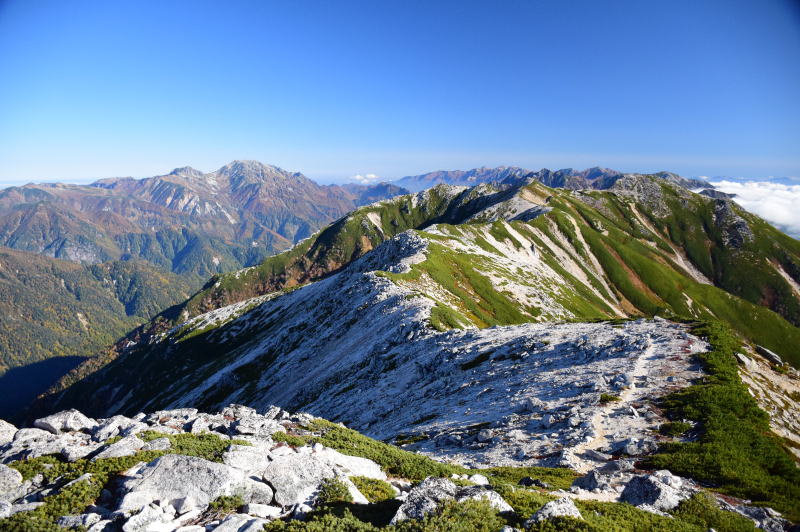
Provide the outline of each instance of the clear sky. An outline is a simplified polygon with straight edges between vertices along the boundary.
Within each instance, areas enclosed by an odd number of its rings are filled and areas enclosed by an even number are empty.
[[[674,170],[685,175],[800,176],[800,4],[775,0],[665,1],[361,1],[94,1],[0,0],[0,183],[59,180],[84,181],[100,177],[157,175],[184,164],[211,171],[233,159],[256,159],[302,172],[323,182],[372,173],[389,178],[435,170],[506,164],[537,168],[607,166],[626,171]]]

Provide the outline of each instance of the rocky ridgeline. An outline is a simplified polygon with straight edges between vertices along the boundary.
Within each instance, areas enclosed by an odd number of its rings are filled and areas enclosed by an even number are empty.
[[[500,513],[514,511],[483,474],[453,475],[453,479],[429,477],[415,485],[405,479],[389,477],[375,461],[345,454],[318,443],[311,445],[289,445],[285,441],[293,435],[312,434],[305,429],[316,419],[308,414],[291,414],[275,406],[261,413],[242,405],[230,405],[214,415],[187,408],[94,420],[73,409],[36,420],[33,428],[19,428],[0,420],[0,519],[24,512],[34,512],[49,504],[48,499],[82,483],[92,483],[92,473],[51,477],[45,472],[58,464],[95,463],[128,457],[155,456],[148,461],[138,461],[105,483],[97,498],[79,514],[57,516],[57,524],[64,528],[84,528],[90,532],[233,531],[256,531],[273,519],[302,519],[322,503],[321,494],[327,482],[337,482],[355,504],[370,504],[353,481],[364,478],[385,483],[399,503],[391,523],[423,518],[447,501],[483,500]],[[699,491],[693,483],[664,471],[645,473],[634,469],[634,459],[615,459],[603,455],[606,464],[577,479],[569,491],[550,491],[559,498],[544,505],[525,522],[526,528],[556,516],[582,518],[572,499],[593,499],[625,502],[662,516]],[[766,530],[781,530],[788,523],[770,509],[722,504],[726,509],[746,515]],[[215,461],[187,453],[180,441],[194,437],[219,440],[221,452]],[[20,472],[33,459],[54,454],[60,461],[43,464],[44,472],[25,479]],[[527,477],[520,482],[521,488],[550,488],[544,482]],[[232,508],[219,508],[226,497],[238,501]]]

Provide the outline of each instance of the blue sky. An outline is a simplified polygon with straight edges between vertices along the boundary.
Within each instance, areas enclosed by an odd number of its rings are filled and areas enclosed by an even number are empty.
[[[786,1],[470,2],[390,1],[349,2],[61,1],[0,0],[0,183],[54,180],[83,181],[106,176],[159,174],[184,164],[210,171],[234,159],[256,159],[301,172],[324,182],[370,173],[389,178],[435,170],[506,164],[537,168],[607,166],[627,171],[673,170],[686,175],[800,175],[800,6]]]

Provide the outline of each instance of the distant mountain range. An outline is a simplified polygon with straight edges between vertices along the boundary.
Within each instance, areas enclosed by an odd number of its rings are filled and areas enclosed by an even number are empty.
[[[483,167],[465,171],[461,170],[437,171],[415,176],[409,176],[398,179],[392,183],[414,192],[422,190],[438,184],[446,184],[460,186],[474,186],[480,183],[509,181],[518,178],[533,178],[550,187],[573,189],[608,189],[618,180],[623,177],[623,173],[612,169],[597,167],[581,170],[577,170],[570,168],[553,171],[545,169],[535,171],[522,168],[501,166],[496,168]],[[685,188],[713,188],[708,182],[697,179],[688,179],[670,172],[657,172],[656,175]]]
[[[165,175],[142,179],[124,178],[103,179],[89,185],[44,184],[13,187],[0,191],[0,245],[62,259],[92,264],[112,260],[138,258],[152,263],[162,270],[191,276],[197,283],[213,274],[258,263],[265,257],[289,247],[357,206],[405,192],[394,184],[321,186],[299,173],[293,173],[254,161],[235,161],[209,174],[189,167],[178,168]]]

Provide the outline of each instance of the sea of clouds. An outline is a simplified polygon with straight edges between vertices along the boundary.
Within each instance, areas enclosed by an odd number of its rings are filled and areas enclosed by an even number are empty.
[[[800,184],[797,185],[771,182],[721,180],[712,182],[716,189],[726,193],[736,194],[735,201],[747,210],[760,216],[794,238],[800,238]]]

